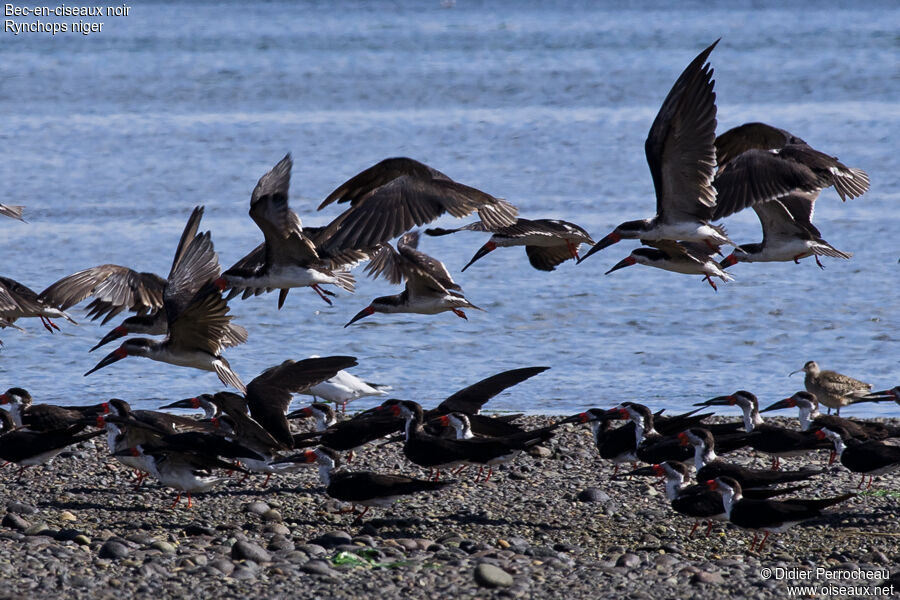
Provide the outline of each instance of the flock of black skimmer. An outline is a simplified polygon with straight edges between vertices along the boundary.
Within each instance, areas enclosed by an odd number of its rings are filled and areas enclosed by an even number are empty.
[[[349,320],[345,327],[376,313],[452,313],[466,320],[465,309],[475,309],[442,262],[419,250],[419,228],[446,214],[461,218],[477,212],[480,220],[454,229],[425,229],[430,237],[468,231],[492,234],[462,270],[500,247],[523,246],[533,268],[549,272],[569,259],[580,261],[624,239],[638,239],[643,245],[607,272],[638,264],[701,276],[715,289],[713,278],[734,279],[725,269],[739,262],[796,261],[809,256],[851,257],[827,243],[810,220],[820,191],[832,186],[843,201],[863,195],[870,185],[866,173],[815,149],[790,132],[762,123],[748,123],[716,136],[716,101],[709,57],[717,41],[701,52],[675,81],[651,127],[644,147],[658,201],[655,217],[622,223],[597,243],[578,225],[557,219],[521,219],[515,206],[407,157],[385,159],[338,186],[317,208],[346,203],[347,208],[324,227],[305,227],[288,202],[292,162],[289,154],[260,178],[252,192],[249,215],[263,233],[263,241],[229,269],[221,270],[210,233],[199,231],[204,207],[192,209],[166,278],[107,263],[62,278],[39,293],[11,279],[0,276],[0,328],[15,327],[18,319],[37,316],[51,333],[67,310],[90,297],[86,315],[105,324],[124,311],[133,312],[90,350],[135,333],[164,338],[130,337],[84,374],[88,375],[132,355],[216,373],[223,384],[240,392],[219,391],[176,402],[161,408],[202,409],[204,417],[189,418],[158,411],[134,410],[120,398],[90,406],[64,407],[33,403],[28,391],[15,386],[2,394],[0,457],[23,468],[47,462],[68,446],[105,433],[111,456],[146,475],[187,495],[211,489],[235,472],[280,474],[317,464],[328,496],[353,505],[382,506],[403,495],[440,489],[453,483],[440,478],[441,471],[477,466],[485,481],[503,463],[552,438],[555,428],[567,423],[590,422],[600,456],[618,463],[644,461],[653,466],[632,470],[631,475],[663,475],[673,510],[698,519],[726,519],[739,527],[771,533],[816,516],[825,508],[849,498],[773,500],[798,488],[772,489],[819,475],[817,468],[791,472],[748,469],[722,461],[716,454],[747,447],[771,457],[775,468],[781,458],[829,448],[850,471],[871,476],[900,468],[900,448],[883,440],[900,436],[898,428],[819,414],[818,404],[839,410],[851,402],[900,401],[900,387],[872,393],[872,386],[807,362],[805,390],[760,411],[755,395],[744,391],[703,402],[703,406],[738,406],[744,418],[736,423],[704,424],[707,414],[662,415],[634,402],[585,412],[530,432],[515,423],[517,415],[488,417],[479,413],[486,400],[548,368],[534,367],[502,372],[463,389],[428,411],[413,401],[387,400],[373,409],[339,420],[328,402],[342,406],[359,397],[386,395],[390,387],[366,382],[347,372],[357,361],[349,356],[313,357],[272,366],[246,385],[222,354],[226,348],[244,343],[249,335],[229,314],[228,300],[279,290],[279,310],[292,288],[309,287],[329,305],[336,294],[325,285],[354,292],[352,268],[368,260],[367,273],[406,287],[398,294],[376,298]],[[341,469],[341,455],[385,438],[399,441],[409,462],[434,473],[428,478]],[[764,233],[762,243],[735,244],[716,221],[749,207],[757,213]],[[761,411],[798,407],[801,427],[795,430],[763,424]],[[308,394],[325,401],[289,412],[293,394]],[[297,433],[290,421],[314,417],[314,431]],[[23,206],[0,205],[0,215],[22,220]],[[734,248],[721,262],[714,259],[724,244]],[[692,463],[700,483],[687,487]],[[582,243],[592,247],[581,257]]]

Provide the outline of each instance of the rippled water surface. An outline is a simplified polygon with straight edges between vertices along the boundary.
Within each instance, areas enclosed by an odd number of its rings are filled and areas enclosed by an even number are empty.
[[[555,9],[538,3],[457,3],[406,3],[135,3],[128,18],[108,19],[101,34],[3,34],[0,43],[0,203],[26,204],[29,224],[1,220],[2,273],[39,291],[60,277],[96,264],[117,263],[165,275],[190,208],[201,203],[221,261],[227,267],[262,239],[246,212],[255,181],[287,152],[293,152],[292,206],[308,225],[324,224],[337,214],[335,206],[316,213],[318,202],[349,176],[388,156],[414,156],[458,180],[515,202],[524,217],[571,219],[600,238],[621,221],[653,215],[654,195],[642,145],[658,108],[678,74],[703,47],[722,37],[710,60],[715,68],[719,131],[756,119],[790,130],[816,147],[870,173],[871,192],[844,205],[831,189],[817,201],[815,223],[835,247],[855,254],[850,262],[825,258],[825,271],[812,263],[739,265],[731,269],[738,280],[714,291],[699,278],[639,267],[602,275],[635,245],[623,241],[576,267],[570,261],[551,274],[531,270],[522,249],[501,249],[458,273],[487,236],[471,233],[422,240],[421,249],[443,260],[474,303],[486,309],[464,321],[448,313],[435,316],[374,316],[343,330],[342,325],[374,297],[395,291],[358,273],[358,290],[327,307],[310,289],[293,290],[280,312],[274,294],[232,303],[232,311],[252,335],[248,343],[225,354],[246,381],[282,359],[340,353],[359,357],[358,374],[394,386],[396,395],[432,405],[455,390],[498,371],[532,364],[553,368],[491,402],[490,408],[559,414],[630,399],[672,409],[744,387],[771,402],[802,388],[801,376],[786,376],[809,360],[887,388],[900,383],[900,170],[896,153],[900,124],[900,7],[896,4],[795,2],[783,7],[735,8],[735,3],[629,3],[626,9],[590,2]],[[102,356],[86,352],[112,325],[91,324],[76,307],[77,327],[62,323],[63,332],[51,336],[33,318],[20,322],[29,332],[4,331],[0,360],[0,388],[23,385],[42,401],[79,404],[118,396],[143,406],[222,389],[215,375],[133,358],[82,378]],[[727,220],[731,238],[749,243],[762,237],[751,211]],[[900,407],[884,405],[855,413],[900,415]]]

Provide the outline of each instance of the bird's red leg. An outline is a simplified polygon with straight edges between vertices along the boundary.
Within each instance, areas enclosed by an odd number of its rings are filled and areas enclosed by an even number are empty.
[[[862,486],[865,481],[865,475],[863,474],[857,487],[857,489],[861,489]]]
[[[758,533],[754,531],[754,537],[751,543],[749,551],[753,552],[754,549],[758,538]]]
[[[578,252],[578,248],[579,244],[575,244],[570,240],[566,240],[567,246],[573,258],[580,259]]]
[[[767,531],[766,532],[763,538],[763,539],[757,548],[757,552],[761,551],[763,546],[767,540],[771,532]]]
[[[491,465],[489,465],[488,474],[484,481],[486,482],[489,481],[492,475],[493,470]]]
[[[369,511],[370,507],[366,506],[362,512],[356,517],[352,523],[352,525],[354,525],[358,524],[363,521],[362,520],[365,514]]]
[[[615,463],[614,468],[614,475],[616,475],[618,471],[619,467],[619,464],[617,463]]]
[[[437,469],[434,476],[433,481],[438,481],[440,477],[440,469]]]
[[[343,401],[341,404],[341,412],[342,416],[345,415],[346,415],[346,407],[348,403],[348,401]]]
[[[54,329],[58,331],[61,329],[47,317],[41,316],[40,318],[45,327],[49,331],[52,333]]]
[[[463,464],[455,470],[451,472],[454,476],[459,474],[464,470],[466,469],[468,465]]]
[[[828,464],[830,465],[834,463],[837,456],[836,451],[832,450],[830,453]]]
[[[264,488],[268,486],[272,473],[270,473],[272,472],[268,473],[264,483],[262,487]]]
[[[313,284],[311,287],[324,301],[330,305],[333,305],[333,302],[325,295],[324,291],[320,288],[318,284]]]
[[[483,474],[483,466],[479,466],[479,470],[478,473],[475,478],[476,482],[480,479],[482,474]]]
[[[695,522],[689,534],[688,539],[692,539],[693,536],[695,532],[699,525],[699,521],[695,521]]]
[[[463,311],[459,309],[454,308],[450,310],[456,315],[461,318],[467,321],[467,317]]]
[[[820,269],[825,269],[824,265],[821,263],[817,255],[813,255],[817,264],[818,265]]]
[[[19,478],[20,479],[24,471],[27,467],[27,464],[26,466],[22,466],[18,471],[16,476],[18,481]]]
[[[707,520],[708,527],[707,528],[706,537],[709,537],[714,523],[712,519]]]
[[[866,490],[867,488],[867,490],[871,488],[873,480],[873,476],[871,475],[869,476],[869,480]]]
[[[176,499],[171,506],[171,508],[175,508],[180,501],[183,494],[179,493],[176,498]]]
[[[798,255],[794,257],[793,260],[796,263],[794,264],[799,264],[799,260],[802,256],[803,255]]]
[[[715,291],[717,291],[717,287],[715,283],[712,280],[710,275],[706,275],[704,278]]]

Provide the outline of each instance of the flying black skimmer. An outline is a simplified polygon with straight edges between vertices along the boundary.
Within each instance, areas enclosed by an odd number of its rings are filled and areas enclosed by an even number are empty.
[[[0,427],[3,431],[0,435],[0,459],[19,466],[18,475],[21,475],[26,467],[45,464],[69,446],[89,440],[102,434],[101,430],[84,433],[77,433],[83,428],[77,425],[69,428],[51,431],[34,431],[16,427],[11,414],[5,411],[0,411]]]
[[[109,412],[109,404],[105,402],[87,406],[71,406],[65,407],[48,404],[34,404],[30,393],[21,388],[15,387],[0,395],[0,405],[10,404],[10,413],[16,426],[26,428],[32,431],[51,431],[68,429],[75,425],[82,424],[86,417],[93,417]]]
[[[480,221],[454,229],[433,228],[424,230],[427,235],[438,236],[450,234],[460,231],[492,232],[490,240],[481,247],[472,258],[462,269],[463,272],[476,261],[499,247],[524,246],[530,263],[537,270],[552,271],[560,264],[572,258],[578,259],[578,250],[581,244],[591,244],[595,243],[586,231],[574,223],[553,219],[541,219],[533,220],[518,218],[514,224],[497,228],[490,228]]]
[[[819,403],[827,407],[829,415],[832,408],[836,409],[836,414],[839,415],[841,407],[851,404],[863,398],[871,392],[872,385],[831,370],[821,370],[815,361],[808,361],[803,368],[793,372],[789,375],[801,372],[805,372],[804,384],[808,392],[814,395]]]
[[[852,438],[863,441],[870,440],[881,440],[892,437],[900,437],[900,427],[885,424],[876,422],[850,419],[829,415],[823,415],[819,412],[816,397],[808,392],[802,391],[794,394],[790,397],[777,402],[760,411],[765,412],[796,407],[799,411],[800,428],[803,432],[815,428],[844,429]]]
[[[316,236],[323,241],[318,245],[327,252],[349,247],[362,249],[373,248],[399,236],[413,228],[430,222],[447,213],[459,219],[477,211],[482,222],[490,228],[512,225],[516,221],[517,209],[507,201],[490,195],[475,188],[458,183],[429,166],[409,158],[388,158],[359,173],[335,189],[319,206],[319,210],[332,203],[350,203],[351,207],[320,231]]]
[[[221,354],[224,345],[221,341],[228,336],[232,317],[228,315],[228,305],[212,282],[218,275],[220,266],[208,231],[194,237],[174,264],[164,291],[164,307],[168,324],[167,337],[161,342],[144,338],[130,338],[85,374],[85,376],[129,356],[141,356],[170,364],[215,372],[223,383],[245,392],[246,387]]]
[[[19,205],[8,205],[0,204],[0,215],[5,216],[25,222],[22,217],[23,209],[26,207]]]
[[[228,480],[228,477],[216,476],[212,474],[212,469],[222,469],[230,471],[245,471],[239,465],[204,454],[189,453],[167,449],[152,448],[140,445],[115,452],[115,457],[135,456],[144,456],[150,471],[150,475],[157,479],[162,485],[179,490],[176,499],[171,505],[173,509],[181,500],[183,493],[187,495],[187,508],[192,508],[192,494],[200,493],[208,491],[217,485]]]
[[[842,465],[853,472],[862,474],[858,489],[862,486],[867,474],[869,477],[867,489],[871,488],[873,476],[883,474],[900,469],[900,446],[889,445],[876,440],[861,441],[853,438],[845,429],[838,427],[834,429],[827,427],[815,430],[815,434],[821,439],[828,439],[834,444],[835,452]]]
[[[223,289],[232,288],[230,298],[244,291],[244,297],[272,289],[280,289],[278,308],[282,307],[290,288],[311,287],[328,305],[333,303],[327,296],[335,294],[323,289],[321,285],[335,285],[350,292],[354,291],[354,277],[344,268],[353,266],[366,257],[364,253],[345,252],[337,256],[329,255],[317,248],[315,236],[310,235],[319,229],[306,231],[296,213],[290,209],[288,201],[292,163],[290,153],[260,178],[251,195],[249,215],[264,234],[265,242],[223,273],[217,284]]]
[[[346,413],[346,404],[353,400],[370,396],[385,396],[392,387],[388,385],[367,382],[345,370],[340,370],[334,377],[310,387],[303,393],[313,396],[314,400],[318,398],[340,405],[342,413]],[[309,358],[319,358],[316,354]]]
[[[701,521],[707,520],[707,537],[710,533],[715,520],[727,520],[721,492],[710,490],[705,484],[685,485],[690,479],[689,467],[683,463],[675,461],[667,461],[633,470],[622,476],[653,476],[664,477],[666,496],[675,512],[693,518],[695,522],[687,538],[692,538]],[[800,488],[794,488],[779,490],[747,490],[748,495],[762,499],[790,493]]]
[[[679,439],[683,445],[691,445],[694,449],[694,464],[696,471],[696,479],[702,482],[721,476],[731,477],[738,481],[744,489],[751,488],[768,487],[784,483],[800,482],[822,473],[822,469],[805,468],[798,471],[775,471],[767,469],[754,469],[719,460],[715,452],[715,441],[713,435],[708,430],[701,428],[691,428],[679,434]]]
[[[809,432],[796,431],[764,423],[758,407],[758,398],[750,392],[745,390],[740,390],[730,395],[717,397],[699,404],[706,406],[736,405],[742,410],[744,426],[749,434],[744,439],[747,446],[772,457],[772,470],[780,469],[781,458],[799,456],[820,449],[824,449],[830,447]]]
[[[717,220],[754,205],[784,198],[797,191],[815,193],[827,187],[833,186],[843,201],[860,196],[869,189],[869,177],[863,170],[847,167],[835,158],[812,148],[804,140],[782,129],[758,122],[738,126],[718,136],[715,143],[718,171],[714,184],[718,193],[713,219]]]
[[[129,334],[162,335],[168,334],[168,321],[165,308],[164,295],[167,280],[153,273],[138,272],[126,267],[112,264],[106,264],[80,271],[65,277],[50,285],[40,295],[43,300],[64,311],[90,296],[94,298],[87,307],[90,320],[102,319],[103,325],[126,309],[137,314],[123,320],[121,324],[105,335],[90,351]],[[177,247],[171,271],[181,262],[189,245],[196,236],[203,213],[203,207],[198,207],[193,210],[183,231]],[[237,346],[247,340],[246,329],[230,322],[221,343],[225,347]]]
[[[852,254],[838,250],[821,237],[821,233],[811,222],[815,200],[819,192],[795,191],[779,199],[757,204],[752,207],[759,219],[762,227],[763,239],[761,243],[744,244],[737,246],[733,252],[719,263],[722,269],[740,262],[784,262],[793,261],[798,264],[800,259],[813,255],[818,266],[824,268],[818,257],[823,256],[846,259],[852,258]]]
[[[719,277],[723,282],[733,281],[734,277],[725,271],[712,257],[716,251],[711,249],[705,244],[692,242],[656,241],[644,241],[653,248],[642,247],[633,250],[629,256],[619,262],[605,273],[609,274],[619,269],[638,264],[644,265],[684,274],[703,275],[705,279],[713,289],[717,290],[716,284],[712,281],[712,277]]]
[[[709,224],[713,218],[717,192],[713,186],[716,164],[716,111],[713,72],[707,61],[718,40],[697,56],[682,73],[665,99],[652,125],[645,143],[645,152],[656,191],[657,213],[653,218],[624,222],[593,246],[579,261],[623,239],[640,239],[644,241],[675,241],[702,242],[715,250],[722,244],[736,245],[729,240],[723,228]]]
[[[739,482],[730,477],[720,477],[706,482],[709,489],[721,491],[728,521],[740,528],[754,530],[754,538],[749,548],[752,553],[757,540],[758,531],[765,531],[765,535],[755,551],[760,552],[770,533],[779,533],[801,522],[821,516],[824,509],[852,498],[856,494],[846,494],[831,498],[819,499],[793,499],[781,501],[744,498]]]
[[[409,232],[398,239],[396,251],[391,245],[383,244],[373,256],[371,261],[366,267],[366,271],[375,277],[383,276],[392,283],[398,284],[405,280],[406,284],[404,291],[400,294],[375,298],[370,305],[355,315],[344,327],[375,313],[402,313],[435,314],[450,310],[460,318],[468,319],[462,309],[467,308],[482,310],[468,301],[462,294],[462,288],[454,282],[443,263],[417,250],[419,238],[418,232]]]
[[[52,322],[50,318],[64,318],[73,324],[77,324],[70,316],[63,311],[53,307],[46,302],[35,292],[26,286],[10,278],[0,277],[0,318],[6,327],[12,326],[17,319],[28,317],[39,317],[45,328],[52,333],[54,329],[59,330],[58,326]]]
[[[387,506],[402,497],[422,492],[437,491],[455,483],[454,481],[426,481],[393,474],[386,474],[369,471],[348,472],[335,470],[341,465],[338,454],[327,448],[320,448],[304,452],[307,462],[318,464],[321,481],[328,496],[342,502],[352,503],[351,511],[355,511],[355,505],[361,505],[366,507],[354,520],[354,524],[359,523],[372,506]]]

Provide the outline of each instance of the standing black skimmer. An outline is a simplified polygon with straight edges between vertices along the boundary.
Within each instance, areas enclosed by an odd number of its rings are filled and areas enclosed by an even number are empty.
[[[129,356],[142,356],[158,361],[215,372],[223,383],[245,392],[246,387],[221,354],[224,345],[222,341],[229,335],[231,318],[227,303],[212,282],[218,275],[220,266],[208,231],[194,237],[182,254],[177,256],[163,293],[168,330],[167,337],[161,342],[144,338],[133,338],[126,341],[87,372],[85,376]]]
[[[870,402],[893,401],[900,405],[900,386],[896,386],[892,389],[873,392],[864,397],[860,402]]]
[[[3,431],[0,435],[0,458],[8,463],[13,463],[20,467],[17,475],[21,475],[26,467],[44,464],[56,456],[68,446],[89,440],[102,434],[101,430],[84,433],[77,433],[83,428],[77,425],[66,429],[39,432],[16,427],[11,414],[5,411],[0,411],[0,427]]]
[[[801,372],[805,372],[804,384],[807,391],[814,395],[819,403],[827,407],[829,415],[832,408],[836,409],[836,414],[839,415],[841,407],[854,403],[870,393],[872,385],[831,370],[821,370],[815,361],[808,361],[803,368],[793,372],[789,375]]]
[[[417,250],[419,238],[418,232],[411,232],[402,236],[397,243],[397,251],[391,245],[382,245],[366,267],[366,271],[376,277],[383,276],[392,283],[398,284],[406,280],[405,291],[396,295],[375,298],[370,305],[355,315],[344,327],[375,313],[402,313],[435,314],[450,310],[460,318],[468,319],[462,309],[467,308],[482,310],[468,301],[463,295],[461,287],[455,283],[443,263]]]
[[[356,518],[353,523],[359,523],[371,506],[386,506],[403,496],[422,492],[437,491],[455,483],[454,481],[426,481],[393,474],[385,474],[368,471],[351,472],[335,471],[340,465],[339,457],[335,452],[326,448],[319,448],[304,452],[307,462],[318,464],[321,481],[327,495],[339,501],[351,503],[351,511],[355,511],[355,505],[361,505],[366,507]]]
[[[102,317],[103,325],[125,309],[137,314],[124,320],[121,324],[105,335],[90,351],[129,334],[162,335],[168,334],[168,322],[164,302],[164,293],[167,280],[153,273],[138,272],[126,267],[113,264],[106,264],[80,271],[61,279],[47,287],[40,295],[45,301],[62,310],[66,310],[90,296],[94,298],[87,307],[89,319],[95,320]],[[193,210],[183,231],[177,247],[171,271],[180,263],[189,245],[196,236],[203,213],[203,207],[198,207]],[[221,344],[226,347],[239,345],[247,340],[247,332],[243,327],[230,323]]]
[[[214,476],[211,469],[222,469],[230,471],[245,471],[238,465],[207,455],[164,449],[147,447],[140,445],[113,453],[117,457],[124,457],[130,455],[135,457],[144,456],[151,475],[163,485],[179,490],[177,497],[171,506],[173,509],[180,501],[184,492],[187,496],[187,508],[192,508],[192,494],[206,492],[220,483],[228,481],[229,477]]]
[[[665,99],[652,125],[645,143],[645,152],[656,191],[657,213],[653,218],[624,222],[590,249],[579,261],[623,239],[640,239],[644,241],[684,241],[705,243],[714,250],[723,244],[732,244],[721,227],[710,225],[716,203],[716,191],[713,185],[716,163],[715,133],[716,113],[713,73],[707,61],[718,40],[697,56],[682,73]]]
[[[875,440],[863,441],[855,439],[844,429],[839,427],[833,429],[826,427],[815,430],[815,434],[821,439],[829,439],[834,445],[835,453],[839,457],[841,464],[851,471],[862,475],[858,488],[862,486],[867,474],[869,477],[867,489],[871,488],[873,476],[883,474],[900,469],[900,446],[890,445]]]
[[[615,265],[604,274],[608,274],[625,267],[640,264],[674,272],[686,274],[703,275],[705,279],[713,289],[717,290],[716,284],[712,281],[712,277],[719,277],[723,282],[733,281],[734,277],[725,271],[720,266],[712,257],[716,251],[701,243],[665,241],[644,241],[653,248],[640,247],[632,251],[630,255]]]
[[[318,233],[319,247],[329,252],[349,247],[363,249],[383,244],[413,228],[431,222],[445,213],[460,218],[477,211],[482,222],[490,228],[512,225],[516,221],[517,209],[508,202],[471,187],[458,183],[429,166],[409,158],[388,158],[359,173],[335,189],[319,206],[319,210],[332,203],[350,203],[351,207]]]
[[[317,402],[305,407],[296,410],[286,415],[287,420],[300,419],[312,417],[314,420],[314,431],[321,433],[338,423],[335,413],[329,404]],[[294,439],[297,440],[296,433]]]
[[[792,499],[785,501],[780,501],[744,498],[740,484],[731,477],[720,477],[706,482],[707,486],[722,493],[725,511],[729,521],[741,529],[754,529],[754,538],[750,546],[750,553],[754,550],[759,529],[766,532],[756,551],[761,551],[770,533],[779,533],[801,522],[821,516],[824,509],[852,498],[856,494],[847,494],[827,499]]]
[[[695,522],[687,538],[692,538],[700,522],[707,520],[707,537],[710,533],[715,520],[727,520],[721,492],[711,490],[705,485],[684,485],[690,478],[689,467],[678,461],[666,461],[633,470],[622,476],[655,476],[664,477],[666,496],[675,512],[694,518]],[[765,499],[793,492],[799,488],[790,488],[781,490],[746,490],[756,498]]]
[[[230,298],[243,291],[246,299],[250,294],[280,288],[278,307],[281,308],[290,289],[298,287],[311,287],[327,304],[333,304],[328,297],[334,293],[321,289],[321,285],[335,285],[350,292],[354,292],[354,277],[343,268],[352,266],[365,258],[365,254],[351,252],[330,256],[318,250],[315,239],[309,234],[318,230],[305,231],[299,218],[289,206],[288,201],[292,162],[290,153],[260,178],[251,195],[249,215],[264,234],[265,242],[223,273],[217,284],[223,289],[232,288]]]
[[[370,396],[384,396],[392,387],[388,385],[379,384],[365,381],[345,370],[341,370],[336,374],[327,380],[310,387],[303,393],[313,396],[314,400],[318,398],[340,405],[342,414],[346,412],[346,404],[353,400]],[[316,354],[309,358],[319,358]]]
[[[846,259],[852,258],[852,254],[843,252],[835,248],[821,237],[821,233],[811,222],[814,206],[818,192],[795,191],[779,199],[757,204],[752,207],[759,219],[762,227],[763,239],[761,243],[744,244],[737,246],[733,252],[719,263],[722,269],[740,262],[784,262],[793,261],[798,264],[801,259],[813,255],[818,266],[824,268],[818,257],[823,256]]]
[[[22,217],[23,209],[26,207],[19,205],[8,205],[0,204],[0,215],[5,216],[25,222]]]
[[[433,228],[424,230],[427,235],[440,236],[462,231],[492,232],[490,240],[481,247],[472,258],[461,270],[464,271],[476,261],[499,247],[524,246],[530,263],[537,270],[552,271],[560,264],[572,258],[578,259],[578,249],[582,243],[591,245],[595,243],[586,231],[574,223],[553,219],[541,219],[533,220],[518,218],[514,224],[497,228],[490,228],[480,221],[454,229]]]
[[[714,221],[754,205],[780,199],[798,191],[815,193],[832,185],[843,201],[860,196],[869,189],[869,178],[863,170],[845,166],[835,158],[812,148],[803,140],[787,131],[759,122],[735,127],[720,135],[715,141],[718,170],[714,184],[718,193]]]
[[[52,431],[68,429],[75,425],[80,424],[87,418],[94,417],[109,412],[109,404],[105,402],[87,406],[75,406],[65,407],[47,404],[34,404],[31,395],[23,388],[13,387],[0,395],[0,405],[10,404],[10,413],[16,426],[26,428],[32,431]]]
[[[777,402],[762,410],[764,412],[796,407],[799,411],[800,427],[802,431],[809,431],[810,429],[827,427],[833,430],[840,428],[844,429],[852,438],[863,441],[871,439],[876,440],[881,440],[892,437],[900,437],[900,427],[893,426],[876,422],[842,418],[832,415],[823,415],[819,412],[816,397],[808,392],[797,392],[790,397]]]
[[[754,469],[719,460],[715,452],[715,441],[713,435],[708,430],[701,428],[692,428],[679,434],[679,439],[682,444],[694,446],[694,464],[696,471],[696,479],[701,482],[721,476],[731,477],[738,481],[744,489],[751,488],[768,487],[784,483],[800,482],[822,473],[823,469],[802,469],[798,471],[775,471],[767,469]]]
[[[36,292],[12,279],[0,276],[0,318],[3,322],[5,327],[11,326],[17,319],[27,317],[39,317],[45,328],[52,333],[54,329],[59,330],[58,326],[49,319],[54,318],[64,318],[73,324],[77,324],[70,316],[63,311],[53,307],[41,298]]]
[[[741,390],[730,395],[717,397],[699,404],[706,406],[729,405],[736,405],[742,410],[744,425],[749,435],[744,438],[746,445],[757,451],[772,456],[772,470],[780,469],[780,458],[799,456],[815,450],[829,447],[809,432],[796,431],[764,423],[759,411],[757,397],[749,391]]]

